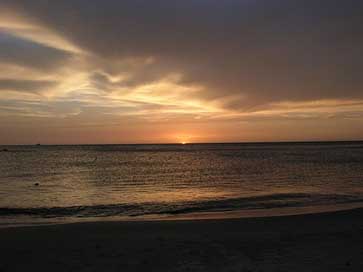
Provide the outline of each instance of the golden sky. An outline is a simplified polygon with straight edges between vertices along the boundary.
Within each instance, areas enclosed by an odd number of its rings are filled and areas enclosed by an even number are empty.
[[[293,0],[271,1],[263,0],[189,1],[90,1],[78,0],[53,1],[37,0],[31,1],[1,0],[0,8],[0,144],[33,144],[38,142],[52,144],[99,143],[150,143],[274,141],[353,140],[363,139],[363,58],[362,1],[301,1]]]

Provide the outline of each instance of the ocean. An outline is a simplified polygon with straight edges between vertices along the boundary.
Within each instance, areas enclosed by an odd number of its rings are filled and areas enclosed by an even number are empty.
[[[282,214],[284,210],[309,212],[319,207],[338,209],[345,206],[363,204],[363,142],[321,142],[317,143],[266,143],[210,144],[120,145],[29,146],[0,146],[0,161],[0,226],[77,222],[92,220],[148,220],[176,218],[191,215],[195,218],[207,214],[211,217],[236,212],[240,215],[249,214],[253,211],[262,211],[275,215]]]

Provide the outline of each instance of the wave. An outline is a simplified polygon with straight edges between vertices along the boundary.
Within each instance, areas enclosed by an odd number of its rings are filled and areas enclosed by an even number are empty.
[[[126,216],[163,215],[170,215],[185,214],[199,212],[214,212],[242,210],[279,208],[324,205],[345,204],[363,202],[363,198],[355,195],[323,194],[287,193],[274,194],[239,198],[213,200],[207,201],[197,202],[159,203],[123,204],[99,205],[81,206],[59,207],[16,208],[6,207],[0,208],[0,216],[15,216],[19,215],[32,216],[44,218],[67,217],[93,217]]]

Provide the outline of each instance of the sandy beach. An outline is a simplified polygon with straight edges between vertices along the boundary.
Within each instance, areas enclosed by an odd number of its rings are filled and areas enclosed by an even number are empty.
[[[315,214],[278,217],[252,218],[217,220],[203,220],[148,222],[103,222],[0,229],[0,272],[15,271],[362,271],[363,265],[363,208],[354,210]]]

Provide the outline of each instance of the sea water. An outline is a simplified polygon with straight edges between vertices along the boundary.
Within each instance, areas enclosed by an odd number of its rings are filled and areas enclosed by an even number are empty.
[[[86,145],[64,146],[0,146],[0,161],[0,225],[5,225],[33,223],[80,221],[85,219],[102,220],[109,218],[131,219],[162,218],[179,215],[212,213],[221,214],[239,210],[240,214],[253,210],[279,210],[305,207],[306,212],[318,206],[328,206],[332,208],[344,205],[363,203],[363,142],[346,142],[322,143],[275,143],[156,145]]]

